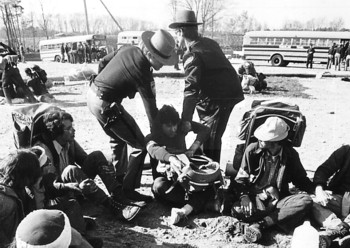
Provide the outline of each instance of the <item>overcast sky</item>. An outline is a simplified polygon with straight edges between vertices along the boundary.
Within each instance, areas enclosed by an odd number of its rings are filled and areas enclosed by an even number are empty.
[[[350,0],[227,0],[226,10],[223,14],[229,17],[233,13],[240,13],[246,10],[250,16],[254,17],[263,24],[265,23],[271,28],[280,28],[283,23],[287,20],[299,20],[302,22],[312,19],[325,18],[328,22],[338,17],[342,17],[345,22],[345,28],[350,28]],[[115,17],[129,16],[159,23],[161,27],[168,24],[171,20],[170,8],[167,0],[102,0],[113,15]],[[23,11],[28,12],[32,11],[41,13],[40,5],[40,1],[43,3],[45,12],[50,13],[65,13],[69,14],[79,12],[84,13],[84,0],[26,0],[22,0],[22,6],[26,9]],[[96,14],[108,14],[99,0],[86,0],[89,16]]]

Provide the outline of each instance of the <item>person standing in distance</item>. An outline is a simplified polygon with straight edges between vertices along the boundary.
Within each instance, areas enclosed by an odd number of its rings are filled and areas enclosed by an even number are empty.
[[[203,24],[197,22],[194,11],[188,10],[179,10],[176,15],[176,21],[170,24],[168,28],[175,29],[180,43],[183,39],[187,49],[183,58],[183,62],[185,74],[185,85],[182,117],[183,123],[183,127],[191,130],[190,125],[195,109],[197,110],[201,123],[207,125],[211,130],[210,137],[203,145],[205,154],[216,162],[220,162],[221,148],[221,139],[226,128],[231,113],[235,105],[244,99],[242,88],[237,73],[225,56],[218,43],[211,39],[200,36],[198,32],[198,25]]]

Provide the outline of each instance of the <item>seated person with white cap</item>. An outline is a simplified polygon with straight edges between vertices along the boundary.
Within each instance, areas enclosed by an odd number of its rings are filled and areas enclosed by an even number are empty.
[[[233,216],[243,221],[249,223],[244,234],[244,239],[249,242],[257,242],[262,236],[261,231],[267,227],[276,226],[286,233],[293,231],[296,226],[302,223],[307,213],[311,210],[312,204],[312,199],[308,194],[304,193],[292,195],[289,191],[289,183],[292,183],[301,190],[311,193],[313,190],[313,184],[307,176],[307,174],[300,160],[298,152],[294,149],[287,139],[289,128],[288,124],[282,119],[278,117],[268,117],[265,122],[255,130],[254,135],[259,141],[251,144],[245,150],[241,166],[235,179],[237,183],[236,188],[237,192],[240,197],[238,201],[234,203],[231,212]]]
[[[73,247],[82,248],[93,248],[75,229],[71,227],[68,217],[61,210],[35,210],[26,216],[21,222],[17,228],[15,238],[10,247],[23,248],[32,248],[39,247],[54,248],[58,247],[63,248]]]

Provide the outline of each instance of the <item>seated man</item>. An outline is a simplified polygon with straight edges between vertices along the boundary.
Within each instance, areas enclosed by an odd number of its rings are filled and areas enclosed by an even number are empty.
[[[15,60],[10,54],[5,57],[0,57],[0,71],[2,71],[2,87],[4,96],[6,100],[7,104],[12,105],[14,98],[23,98],[26,102],[31,103],[36,103],[37,101],[32,93],[24,82],[22,78],[18,68],[17,69],[17,64]]]
[[[31,69],[26,67],[25,72],[28,78],[27,82],[27,86],[30,88],[37,100],[38,100],[41,102],[51,102],[55,99],[54,98],[48,91],[45,84],[42,82],[37,73],[33,73]]]
[[[334,239],[339,238],[340,247],[350,247],[350,238],[349,234],[350,217],[349,213],[350,203],[350,146],[347,145],[342,146],[332,153],[330,157],[322,164],[316,170],[313,181],[316,186],[314,203],[312,210],[313,216],[316,222],[321,226],[327,230],[320,232],[321,247],[324,248],[329,247]]]
[[[189,200],[185,199],[185,190],[179,183],[167,193],[179,176],[174,171],[181,170],[183,166],[176,154],[185,154],[189,159],[199,149],[201,145],[208,137],[210,129],[204,125],[192,121],[189,130],[197,134],[195,140],[188,150],[185,141],[186,133],[179,129],[181,121],[177,112],[172,106],[164,105],[159,111],[157,116],[153,122],[151,133],[146,138],[147,146],[147,150],[152,158],[159,161],[157,169],[158,174],[154,173],[156,164],[152,166],[153,174],[156,178],[152,187],[152,191],[157,198],[161,199],[174,206],[179,206],[183,208],[172,208],[170,222],[173,224],[179,223],[180,219],[190,214],[192,211],[197,212],[203,209],[207,201],[214,198],[214,192],[209,189],[201,192],[193,192],[189,194]]]
[[[244,61],[238,69],[238,75],[241,81],[241,83],[243,91],[253,93],[256,91],[260,91],[266,89],[267,85],[266,81],[263,79],[267,78],[261,73],[257,73],[253,62],[246,60],[244,60]]]
[[[38,180],[31,188],[27,187],[26,190],[29,195],[34,199],[35,209],[53,209],[63,211],[67,216],[69,220],[71,227],[78,231],[89,244],[94,248],[99,248],[103,246],[103,240],[99,238],[91,236],[87,233],[88,230],[93,229],[96,225],[95,221],[91,218],[87,216],[84,216],[80,205],[76,199],[64,199],[63,197],[51,199],[46,194],[45,186],[48,185],[43,185],[46,180],[46,177],[50,175],[44,173],[47,172],[47,166],[51,166],[51,162],[48,158],[43,148],[39,146],[35,146],[29,149],[34,153],[35,153],[38,158],[43,176],[44,180]]]
[[[125,199],[120,194],[121,190],[121,186],[116,180],[113,166],[108,162],[101,151],[97,151],[87,154],[74,138],[75,132],[73,125],[73,119],[71,115],[61,110],[52,110],[44,115],[43,122],[43,133],[36,138],[35,144],[44,148],[46,153],[52,164],[43,168],[46,176],[44,179],[45,189],[47,189],[51,199],[62,197],[71,197],[83,194],[87,198],[108,208],[115,214],[122,217],[127,220],[131,220],[136,216],[140,209],[139,205],[143,206],[144,202],[132,202]],[[108,196],[103,190],[96,186],[93,180],[98,174],[111,196]]]
[[[312,206],[312,198],[306,193],[291,195],[289,191],[289,183],[291,182],[301,190],[312,192],[314,186],[307,176],[306,172],[302,165],[296,150],[285,140],[288,136],[289,126],[285,121],[278,117],[268,117],[265,122],[255,130],[254,135],[259,141],[249,145],[245,150],[241,166],[235,179],[236,183],[236,189],[240,200],[234,203],[231,211],[233,216],[249,224],[244,233],[244,238],[249,242],[257,242],[262,236],[261,231],[266,228],[276,225],[281,229],[287,233],[293,230],[299,224],[301,224],[305,216]]]

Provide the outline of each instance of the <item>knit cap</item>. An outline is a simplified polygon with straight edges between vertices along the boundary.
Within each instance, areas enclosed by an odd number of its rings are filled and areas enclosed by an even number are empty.
[[[69,220],[67,216],[62,211],[58,210],[47,210],[41,209],[32,212],[25,217],[21,222],[18,227],[16,233],[16,244],[17,248],[43,248],[41,247],[50,248],[68,248],[72,244],[79,244],[81,241],[81,237],[78,232],[71,228]]]

